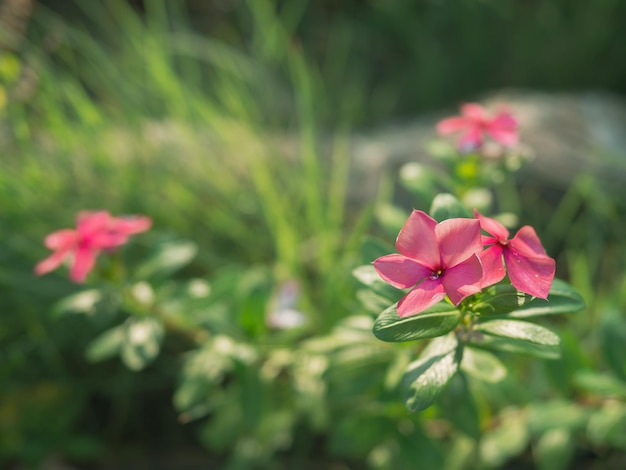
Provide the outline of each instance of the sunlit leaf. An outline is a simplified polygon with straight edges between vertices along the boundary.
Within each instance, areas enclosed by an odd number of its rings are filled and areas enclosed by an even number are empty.
[[[497,421],[498,426],[486,432],[482,437],[479,449],[481,460],[483,464],[481,468],[485,466],[488,468],[503,468],[503,465],[511,458],[523,452],[527,445],[529,440],[529,435],[525,420],[525,415],[515,410],[504,411]]]
[[[471,305],[472,310],[477,313],[487,315],[502,315],[518,309],[532,301],[533,297],[518,291],[516,288],[509,284],[497,284],[489,287],[483,290],[478,297],[477,301]]]
[[[626,399],[626,382],[622,381],[615,377],[607,374],[591,370],[581,370],[576,372],[574,379],[574,383],[579,387],[588,392],[608,397],[614,396]]]
[[[573,437],[571,433],[567,429],[557,428],[545,432],[539,439],[533,450],[533,454],[540,470],[563,470],[569,468],[574,454],[575,448]]]
[[[157,320],[151,317],[139,318],[134,317],[128,320],[124,326],[124,341],[121,348],[121,359],[130,370],[141,370],[153,360],[158,355],[164,331],[161,323]]]
[[[155,253],[136,270],[135,276],[139,279],[144,279],[158,277],[163,278],[179,270],[191,262],[196,255],[198,250],[197,245],[191,241],[183,240],[163,242],[158,246]]]
[[[122,324],[104,332],[91,341],[87,346],[85,354],[88,361],[93,362],[98,362],[114,356],[118,354],[121,348],[125,338],[125,332]]]
[[[551,429],[558,428],[565,429],[574,432],[583,428],[586,424],[588,417],[588,413],[587,409],[577,403],[563,400],[553,400],[550,401],[534,403],[529,406],[528,413],[528,425],[531,432],[535,434],[543,434]]]
[[[460,320],[460,311],[453,306],[444,302],[441,302],[418,314],[402,318],[398,314],[396,309],[398,305],[393,305],[381,313],[374,323],[373,332],[376,337],[381,340],[391,342],[400,342],[435,337],[444,335],[453,330]]]
[[[464,207],[462,203],[455,197],[451,194],[445,193],[440,193],[433,199],[429,213],[433,218],[439,222],[452,218],[471,218],[472,216],[468,209]]]
[[[581,295],[572,287],[563,281],[558,279],[554,279],[547,300],[535,298],[531,301],[524,304],[521,308],[512,311],[506,316],[514,318],[525,318],[542,315],[573,313],[583,310],[587,305]]]
[[[403,388],[405,392],[405,403],[409,411],[413,412],[422,410],[431,406],[457,371],[462,354],[457,341],[453,334],[433,340],[421,355],[419,359],[410,364],[403,378]]]
[[[363,284],[371,289],[377,294],[389,300],[389,304],[397,302],[405,293],[401,290],[397,289],[382,280],[376,271],[373,265],[363,265],[356,268],[352,272],[355,278]]]
[[[558,358],[560,354],[559,337],[551,331],[541,326],[527,322],[515,320],[491,320],[475,325],[474,334],[469,338],[473,344],[491,349],[529,354],[544,358]]]
[[[587,434],[590,441],[597,445],[607,445],[616,447],[626,451],[626,405],[620,402],[614,401],[609,401],[600,409],[594,412],[589,420],[587,428]]]
[[[461,364],[461,370],[476,378],[491,383],[496,383],[500,381],[506,376],[507,372],[506,368],[498,358],[489,352],[470,347],[465,347],[463,354],[463,358]]]

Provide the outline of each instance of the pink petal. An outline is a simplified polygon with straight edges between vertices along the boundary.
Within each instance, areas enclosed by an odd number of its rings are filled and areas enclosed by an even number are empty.
[[[114,218],[114,230],[124,234],[130,235],[140,233],[149,230],[152,224],[152,220],[148,217],[144,216],[125,216],[123,217]]]
[[[494,140],[506,146],[516,145],[518,141],[517,122],[513,116],[505,111],[497,115],[494,119],[487,123],[486,128],[487,131]]]
[[[545,250],[542,245],[540,240],[535,231],[531,226],[522,226],[515,236],[510,242],[511,247],[516,251],[530,257],[537,256],[547,256]]]
[[[469,258],[453,267],[446,270],[443,275],[442,280],[443,285],[448,296],[454,305],[458,305],[463,299],[470,295],[480,291],[482,287],[483,269],[480,260],[476,254],[472,254]]]
[[[58,250],[65,249],[71,246],[76,244],[78,240],[78,234],[75,230],[69,229],[63,229],[51,233],[44,238],[44,243],[47,248],[51,250]]]
[[[56,269],[61,265],[69,253],[71,248],[68,247],[57,251],[37,264],[34,269],[34,272],[39,276],[43,275]]]
[[[111,230],[104,230],[94,233],[88,237],[86,241],[89,246],[95,249],[103,248],[104,249],[115,248],[127,243],[129,237],[128,235]]]
[[[398,235],[396,242],[396,247],[401,254],[414,259],[424,266],[432,268],[436,268],[440,264],[439,248],[435,236],[435,229],[437,222],[425,213],[421,211],[413,210],[409,217],[403,226]]]
[[[503,263],[503,251],[502,246],[498,244],[490,247],[478,254],[481,261],[483,272],[482,287],[486,287],[497,283],[505,277],[506,273]]]
[[[70,271],[70,278],[77,283],[82,283],[86,281],[87,276],[95,266],[96,258],[99,252],[98,250],[95,250],[90,247],[82,246],[76,250],[74,259]]]
[[[481,146],[482,142],[482,129],[478,126],[472,126],[467,132],[460,137],[458,144],[459,149],[464,152],[469,152]]]
[[[510,281],[515,288],[520,291],[539,298],[547,298],[549,291],[555,272],[555,261],[547,256],[539,257],[528,257],[509,248],[504,250],[504,256]]]
[[[467,259],[472,255],[482,251],[482,246],[480,234],[480,224],[478,220],[465,218],[455,218],[442,221],[435,228],[435,232],[438,243],[444,269],[448,269]]]
[[[474,208],[474,217],[480,221],[480,225],[483,230],[490,234],[497,239],[504,241],[508,239],[509,235],[509,231],[502,224],[493,219],[482,215]]]
[[[484,107],[475,103],[468,103],[461,106],[461,113],[462,115],[475,121],[485,121],[487,118],[487,113]]]
[[[399,254],[391,254],[379,258],[374,261],[374,266],[380,277],[386,282],[397,288],[402,289],[412,287],[431,274],[432,270],[420,264],[414,260]]]
[[[445,135],[457,132],[464,130],[473,125],[471,121],[464,117],[452,117],[440,121],[437,123],[436,128],[437,132],[441,135]]]
[[[417,314],[441,301],[445,296],[445,292],[440,278],[436,280],[426,279],[413,289],[399,301],[397,309],[399,317],[404,317]]]
[[[106,211],[99,211],[95,212],[87,211],[83,211],[78,214],[77,219],[77,229],[82,238],[85,239],[108,228],[112,219],[111,215]]]

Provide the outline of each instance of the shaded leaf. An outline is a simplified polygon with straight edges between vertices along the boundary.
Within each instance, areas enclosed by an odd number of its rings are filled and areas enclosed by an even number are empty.
[[[585,408],[573,402],[562,400],[547,401],[549,402],[530,404],[528,414],[528,425],[531,432],[535,434],[542,434],[552,429],[556,428],[565,429],[573,432],[583,428],[586,424],[588,417],[588,413]]]
[[[501,468],[511,458],[523,452],[527,445],[529,440],[529,436],[524,414],[514,410],[503,412],[499,420],[499,425],[485,433],[480,443],[480,453],[481,461],[489,467]]]
[[[391,342],[400,342],[441,336],[453,330],[460,320],[460,311],[453,306],[445,302],[441,302],[418,314],[402,318],[397,314],[397,305],[393,305],[381,313],[374,323],[373,332],[376,337],[381,340]]]
[[[471,309],[477,313],[487,315],[502,315],[518,309],[532,301],[533,297],[518,291],[516,288],[509,284],[497,284],[489,287],[483,290],[480,294],[477,301],[471,305]]]
[[[378,238],[366,236],[361,245],[361,249],[362,263],[367,264],[372,263],[376,259],[380,257],[397,251],[394,246]]]
[[[405,403],[409,411],[413,412],[422,410],[432,405],[451,379],[457,372],[462,353],[455,336],[451,334],[434,340],[423,352],[418,360],[410,364],[403,378],[403,388],[405,392]]]

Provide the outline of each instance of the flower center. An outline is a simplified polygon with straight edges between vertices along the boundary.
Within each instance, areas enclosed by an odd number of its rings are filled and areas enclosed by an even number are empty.
[[[432,271],[429,277],[430,280],[437,280],[443,274],[443,270],[441,269],[439,269],[435,271]]]
[[[503,246],[507,246],[509,244],[509,240],[504,239],[500,239],[499,238],[498,243]]]

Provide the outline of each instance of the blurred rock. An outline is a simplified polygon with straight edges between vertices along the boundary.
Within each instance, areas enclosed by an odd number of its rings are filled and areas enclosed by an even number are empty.
[[[582,172],[595,175],[605,184],[619,188],[626,180],[626,99],[613,94],[593,92],[575,94],[535,92],[517,90],[493,93],[476,100],[485,103],[490,109],[499,104],[506,104],[520,121],[521,142],[530,149],[533,157],[522,174],[527,178],[532,178],[558,188],[565,188]],[[427,144],[437,137],[434,127],[438,120],[458,113],[458,109],[450,109],[445,112],[424,116],[409,122],[397,124],[355,135],[352,143],[353,179],[351,198],[356,201],[373,197],[383,171],[397,169],[405,163],[412,161],[427,163],[431,161],[426,151]]]

